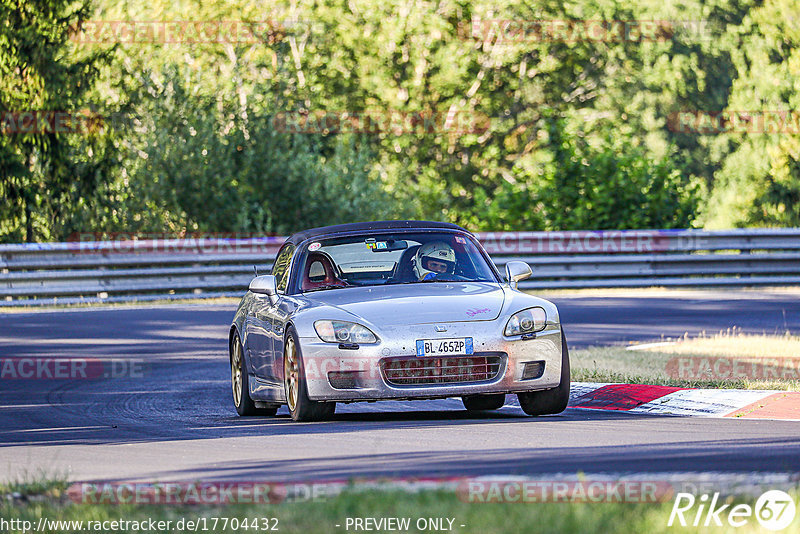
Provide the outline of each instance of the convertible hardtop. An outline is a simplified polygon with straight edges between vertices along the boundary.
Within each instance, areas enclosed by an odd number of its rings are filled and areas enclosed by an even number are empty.
[[[436,230],[440,229],[455,230],[471,234],[469,231],[455,224],[442,222],[420,221],[407,220],[405,221],[385,221],[352,223],[328,226],[310,229],[295,233],[287,239],[286,243],[297,245],[309,239],[331,235],[373,231],[417,229],[422,230]]]

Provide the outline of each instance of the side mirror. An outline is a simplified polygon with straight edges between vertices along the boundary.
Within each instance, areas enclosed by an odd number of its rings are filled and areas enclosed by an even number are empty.
[[[271,275],[264,275],[260,276],[257,276],[252,279],[249,285],[249,290],[254,293],[272,296],[277,294],[276,278]]]
[[[532,275],[532,269],[528,263],[521,261],[509,261],[505,266],[507,280],[512,288],[516,288],[519,282],[528,278]]]

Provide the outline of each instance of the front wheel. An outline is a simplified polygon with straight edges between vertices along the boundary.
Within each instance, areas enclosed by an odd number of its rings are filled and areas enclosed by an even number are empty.
[[[559,385],[555,388],[542,391],[528,392],[518,393],[518,399],[521,407],[526,414],[534,416],[560,413],[565,410],[569,402],[570,384],[570,372],[569,357],[566,339],[562,329],[562,361],[560,381]]]
[[[336,402],[320,402],[309,399],[307,388],[307,379],[305,375],[300,348],[295,331],[290,327],[287,331],[284,350],[284,386],[287,405],[291,416],[294,421],[318,421],[326,419],[333,415],[335,411]]]

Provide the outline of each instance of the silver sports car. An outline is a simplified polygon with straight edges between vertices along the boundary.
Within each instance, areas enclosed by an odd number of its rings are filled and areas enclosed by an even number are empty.
[[[506,394],[515,393],[523,410],[530,415],[561,413],[567,406],[570,384],[569,357],[555,304],[517,290],[517,283],[532,274],[526,262],[508,262],[504,280],[473,234],[454,224],[413,221],[390,221],[339,225],[309,230],[292,235],[280,249],[270,275],[255,276],[241,301],[230,329],[229,348],[234,403],[239,415],[274,415],[280,405],[287,405],[294,421],[320,420],[332,415],[338,402],[461,397],[467,411],[494,410],[503,406]]]

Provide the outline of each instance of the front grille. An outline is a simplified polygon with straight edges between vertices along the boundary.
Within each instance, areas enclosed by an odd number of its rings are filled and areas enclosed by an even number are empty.
[[[496,379],[501,370],[504,354],[500,353],[478,353],[469,356],[429,357],[404,357],[386,358],[381,361],[381,369],[385,379],[389,384],[401,386],[410,386],[434,384],[453,384],[487,382]]]

